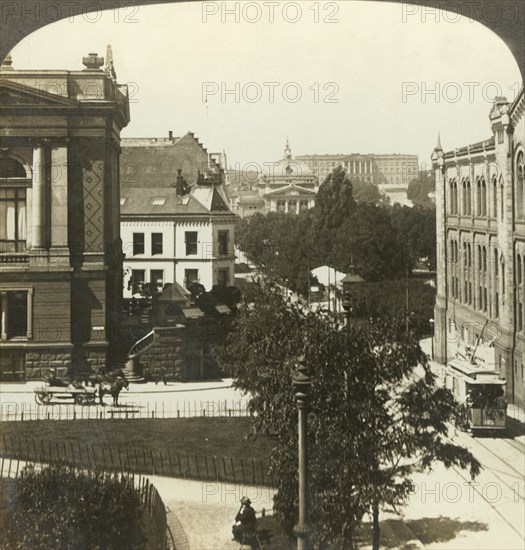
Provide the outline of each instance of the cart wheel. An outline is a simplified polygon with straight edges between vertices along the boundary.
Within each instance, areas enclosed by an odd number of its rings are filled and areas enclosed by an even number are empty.
[[[75,403],[79,405],[83,405],[87,404],[88,401],[85,395],[83,394],[77,394],[75,397]]]
[[[42,391],[35,393],[35,401],[39,404],[43,405],[47,405],[51,400],[52,396],[48,392]]]

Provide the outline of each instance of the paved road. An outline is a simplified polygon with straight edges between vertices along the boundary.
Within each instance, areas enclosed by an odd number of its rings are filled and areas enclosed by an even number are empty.
[[[180,382],[157,385],[153,383],[141,384],[130,384],[129,390],[122,390],[119,399],[119,410],[112,406],[112,398],[108,395],[104,396],[105,406],[95,405],[74,405],[71,399],[66,400],[55,398],[47,405],[38,405],[35,401],[34,389],[42,386],[43,382],[30,382],[23,384],[2,384],[0,388],[0,421],[39,419],[108,418],[114,417],[157,418],[192,417],[197,416],[236,416],[246,413],[247,397],[240,392],[234,389],[232,379],[216,380],[218,381],[184,383]]]

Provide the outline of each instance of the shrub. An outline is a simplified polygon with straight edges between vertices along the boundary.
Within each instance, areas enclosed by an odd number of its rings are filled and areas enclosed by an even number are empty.
[[[0,548],[7,550],[50,550],[115,550],[124,548],[132,550],[145,549],[145,540],[140,499],[130,479],[101,473],[90,473],[52,465],[39,472],[25,471],[23,476],[17,480],[16,489],[11,497],[12,501],[5,511],[5,528],[0,536]]]

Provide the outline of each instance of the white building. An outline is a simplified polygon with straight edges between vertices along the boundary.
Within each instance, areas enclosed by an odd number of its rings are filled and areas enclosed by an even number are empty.
[[[179,194],[179,189],[171,187],[153,188],[125,188],[121,190],[121,233],[125,257],[124,264],[124,298],[130,298],[145,283],[155,283],[160,291],[166,283],[177,282],[186,288],[194,282],[199,282],[209,291],[215,285],[233,286],[234,276],[234,226],[236,217],[228,208],[222,185],[205,180],[192,186],[187,194]]]

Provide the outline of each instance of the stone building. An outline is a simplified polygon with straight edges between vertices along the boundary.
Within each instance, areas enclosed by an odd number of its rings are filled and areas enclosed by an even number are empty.
[[[431,157],[436,175],[437,242],[437,294],[435,312],[435,342],[436,360],[445,364],[456,355],[462,355],[483,366],[497,370],[506,380],[507,399],[511,402],[522,405],[525,401],[524,376],[525,346],[525,99],[523,89],[511,104],[504,98],[496,98],[490,113],[491,134],[487,140],[445,153],[439,142]]]
[[[58,367],[58,375],[66,373],[71,366],[78,370],[87,370],[103,363],[116,338],[117,319],[121,308],[122,256],[119,223],[119,166],[120,132],[129,122],[128,88],[117,83],[109,47],[107,63],[95,53],[83,58],[84,70],[14,70],[10,56],[3,63],[0,70],[0,297],[1,301],[0,380],[41,378],[50,367]]]
[[[282,160],[272,163],[266,163],[257,185],[259,196],[263,198],[266,212],[282,211],[288,213],[298,213],[303,210],[309,209],[315,205],[315,199],[318,189],[318,178],[305,162],[293,157],[287,140]]]

